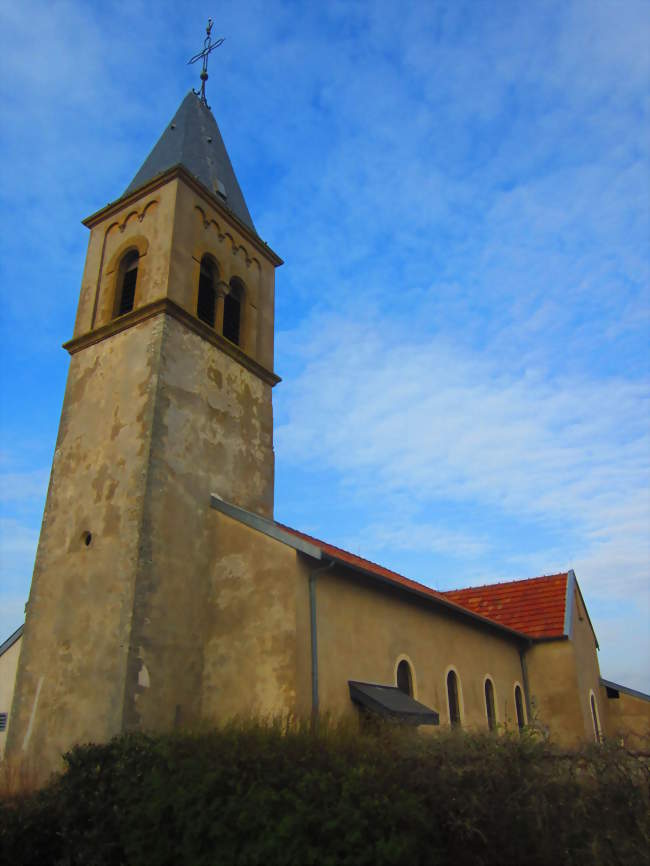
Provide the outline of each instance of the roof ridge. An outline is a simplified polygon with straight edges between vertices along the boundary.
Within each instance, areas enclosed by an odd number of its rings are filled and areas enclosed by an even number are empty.
[[[439,590],[443,594],[473,590],[486,589],[499,586],[510,586],[537,581],[546,580],[558,577],[568,577],[568,571],[566,572],[560,572],[547,575],[542,575],[526,578],[511,580],[496,581],[492,583],[487,583],[479,585],[475,585],[446,590]]]
[[[463,614],[469,614],[473,617],[487,624],[503,629],[520,637],[526,637],[525,633],[484,614],[473,611],[452,599],[447,598],[446,594],[421,582],[408,577],[366,558],[360,556],[309,534],[293,528],[274,519],[273,523],[278,528],[314,544],[325,552],[330,551],[332,555],[340,554],[340,560],[344,563],[349,560],[348,565],[365,566],[368,572],[388,579],[392,582],[435,599],[451,609]]]

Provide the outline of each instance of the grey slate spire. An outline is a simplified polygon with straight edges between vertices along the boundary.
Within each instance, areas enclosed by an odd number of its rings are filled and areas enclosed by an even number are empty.
[[[211,193],[215,194],[238,219],[255,232],[255,228],[233,169],[216,121],[210,110],[191,90],[184,99],[172,120],[124,193],[131,193],[163,171],[180,164],[199,180]]]

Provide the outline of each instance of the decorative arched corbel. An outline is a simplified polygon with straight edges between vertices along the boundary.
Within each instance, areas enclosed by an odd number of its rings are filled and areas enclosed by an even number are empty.
[[[126,215],[120,224],[119,227],[120,232],[124,232],[128,224],[132,218],[142,222],[148,211],[154,206],[158,204],[158,199],[152,199],[145,203],[143,207],[140,209],[135,208]]]

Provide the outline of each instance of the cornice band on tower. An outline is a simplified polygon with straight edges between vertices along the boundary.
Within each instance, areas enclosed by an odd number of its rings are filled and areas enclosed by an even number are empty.
[[[169,298],[163,298],[137,308],[111,321],[107,324],[70,340],[63,344],[63,348],[71,355],[100,342],[131,327],[158,315],[167,314],[183,324],[201,337],[214,345],[272,387],[280,382],[281,378],[249,356],[236,345],[218,333],[212,328],[193,316]]]

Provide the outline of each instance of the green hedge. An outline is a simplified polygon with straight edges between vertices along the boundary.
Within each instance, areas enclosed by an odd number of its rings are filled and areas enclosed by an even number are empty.
[[[78,746],[66,756],[67,771],[35,794],[0,801],[0,863],[45,866],[49,864],[187,866],[348,864],[378,866],[385,864],[453,864],[457,866],[524,866],[574,864],[645,864],[650,850],[648,762],[610,746],[593,747],[577,753],[563,753],[530,737],[437,734],[431,737],[389,729],[361,736],[343,727],[323,727],[317,735],[304,728],[250,723],[192,736],[125,735],[107,744]]]

